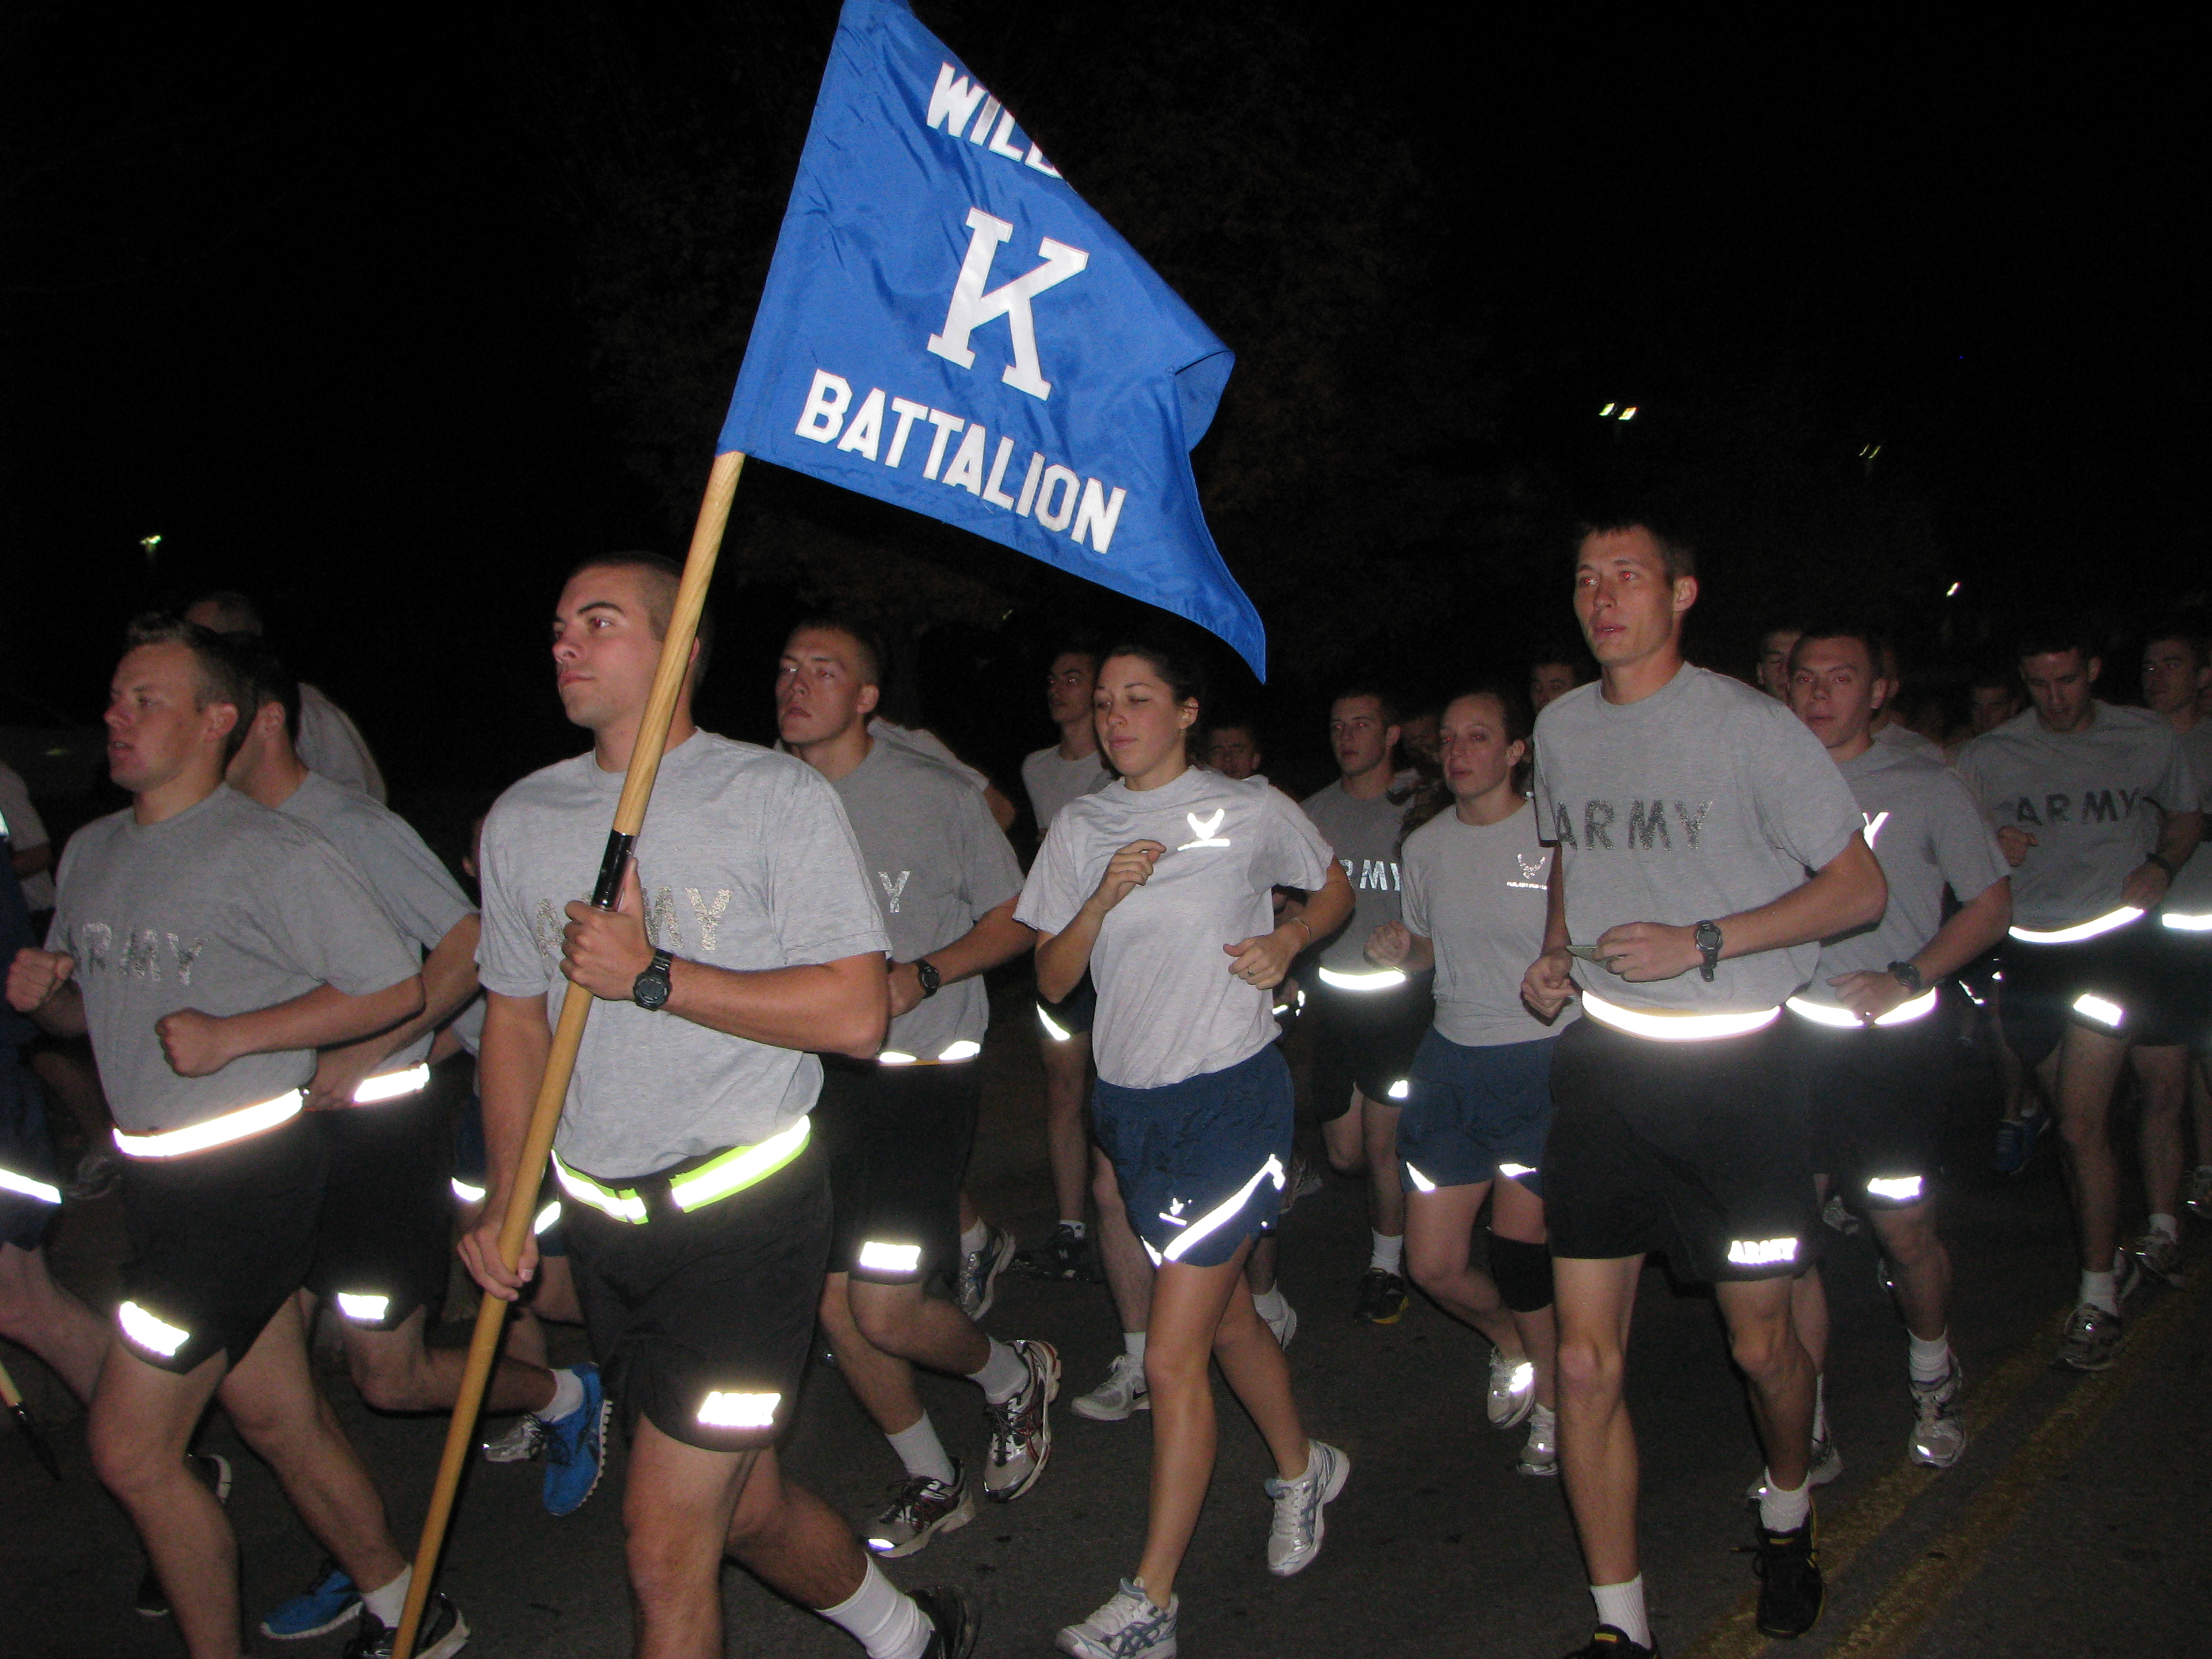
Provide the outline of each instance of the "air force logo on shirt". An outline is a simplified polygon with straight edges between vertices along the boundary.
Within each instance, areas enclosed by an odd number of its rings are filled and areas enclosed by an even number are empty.
[[[1228,848],[1231,844],[1228,839],[1216,835],[1225,817],[1225,808],[1217,808],[1212,813],[1202,818],[1196,812],[1186,812],[1186,819],[1195,838],[1181,845],[1176,850],[1188,850],[1209,848]]]

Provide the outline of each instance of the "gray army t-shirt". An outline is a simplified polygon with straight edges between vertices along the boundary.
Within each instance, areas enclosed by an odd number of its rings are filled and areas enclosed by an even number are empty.
[[[958,773],[910,748],[878,740],[858,768],[832,783],[858,839],[896,961],[911,961],[963,938],[980,918],[1020,892],[1022,879],[1018,861],[978,792]],[[980,1043],[989,1020],[985,979],[978,975],[949,985],[893,1022],[884,1041],[884,1052],[933,1060],[957,1042]]]
[[[2172,883],[2162,910],[2168,915],[2212,922],[2212,848],[2201,843]],[[2212,720],[2201,719],[2187,732],[2177,734],[2179,745],[2200,785],[2199,809],[2212,816]],[[2194,937],[2212,944],[2212,933],[2197,933]]]
[[[1561,849],[1570,942],[1591,945],[1610,927],[1641,921],[1681,927],[1769,904],[1835,859],[1863,827],[1856,802],[1823,746],[1784,705],[1747,686],[1687,664],[1657,693],[1624,706],[1605,701],[1599,681],[1570,691],[1544,708],[1535,726],[1537,799],[1541,832]],[[1609,1003],[1635,1009],[1698,1013],[1747,1012],[1775,1007],[1809,981],[1820,957],[1817,941],[1722,961],[1711,984],[1696,968],[1668,980],[1636,984],[1577,958],[1576,980]]]
[[[1337,973],[1366,976],[1378,971],[1364,957],[1365,942],[1377,927],[1402,919],[1401,885],[1398,845],[1405,813],[1405,802],[1393,803],[1387,795],[1362,800],[1347,794],[1340,779],[1304,799],[1302,808],[1330,845],[1353,890],[1357,907],[1349,923],[1318,951],[1319,965]]]
[[[1540,954],[1547,922],[1553,849],[1540,842],[1538,814],[1524,802],[1510,817],[1492,825],[1468,825],[1449,808],[1406,838],[1403,858],[1405,925],[1435,943],[1435,1027],[1447,1040],[1468,1048],[1522,1042],[1555,1035],[1580,1013],[1572,1002],[1549,1024],[1534,1016],[1520,996],[1528,966]]]
[[[799,759],[701,732],[665,754],[635,851],[649,935],[658,949],[721,969],[758,971],[884,952],[889,945],[845,812],[827,782]],[[596,1003],[585,1031],[556,1146],[570,1165],[605,1180],[627,1179],[731,1146],[756,1144],[788,1127],[813,1107],[822,1070],[814,1055],[747,1040],[622,1000]],[[566,904],[590,898],[624,775],[601,770],[588,752],[531,775],[504,793],[485,823],[481,855],[484,902],[479,973],[486,990],[510,997],[543,997],[550,1024],[569,983],[559,970]]]
[[[74,957],[101,1082],[118,1126],[131,1133],[178,1130],[305,1085],[314,1072],[315,1052],[301,1049],[243,1056],[209,1078],[183,1079],[170,1069],[154,1028],[160,1018],[185,1008],[222,1017],[276,1006],[327,984],[349,995],[371,994],[416,975],[417,960],[348,859],[313,829],[222,786],[204,800],[161,823],[138,824],[130,808],[89,823],[70,841],[59,868],[58,903],[46,947]]]
[[[426,957],[457,924],[475,912],[448,872],[406,820],[366,794],[313,772],[277,810],[313,826],[350,859],[400,932]],[[385,1073],[406,1069],[427,1057],[435,1036],[427,1031],[405,1048],[387,1057],[379,1068]]]
[[[1060,757],[1056,744],[1031,753],[1022,763],[1021,774],[1040,839],[1061,809],[1073,799],[1105,787],[1114,777],[1097,752],[1070,761]]]
[[[1934,936],[1942,924],[1942,894],[1947,884],[1962,903],[1971,902],[2009,873],[1992,830],[1963,781],[1951,769],[1899,746],[1875,742],[1864,754],[1838,764],[1866,821],[1865,836],[1884,871],[1888,887],[1887,908],[1876,923],[1823,943],[1814,978],[1801,994],[1810,1003],[1838,1006],[1831,978],[1848,973],[1886,971],[1890,963],[1911,959]]]
[[[2015,826],[2037,838],[2022,863],[2012,870],[2014,927],[2055,932],[2095,919],[2120,907],[2122,885],[2157,844],[2161,810],[2197,811],[2203,787],[2178,736],[2164,718],[2150,711],[2096,702],[2087,729],[2061,735],[2045,729],[2033,708],[1965,745],[1956,765],[1970,790],[1996,827]]]
[[[1113,855],[1134,841],[1152,840],[1166,847],[1148,879],[1106,915],[1090,962],[1099,999],[1091,1037],[1099,1078],[1125,1088],[1155,1088],[1239,1064],[1275,1040],[1272,993],[1231,975],[1225,945],[1273,929],[1273,889],[1278,884],[1318,891],[1325,884],[1331,855],[1328,843],[1291,800],[1259,778],[1238,781],[1194,765],[1163,787],[1136,793],[1123,780],[1070,803],[1054,820],[1027,879],[1016,918],[1048,935],[1062,932],[1095,891]]]

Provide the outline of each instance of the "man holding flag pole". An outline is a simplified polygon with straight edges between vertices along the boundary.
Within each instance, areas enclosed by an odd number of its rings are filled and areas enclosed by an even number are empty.
[[[896,0],[848,0],[680,583],[649,583],[630,560],[624,596],[564,592],[558,638],[591,657],[616,611],[628,628],[617,712],[596,667],[562,668],[564,702],[596,733],[595,755],[525,781],[486,829],[485,1072],[502,1079],[484,1097],[499,1195],[463,1249],[488,1297],[419,1549],[415,1594],[392,1650],[406,1659],[463,1468],[502,1308],[521,1280],[538,1175],[558,1127],[568,1196],[595,1185],[608,1227],[651,1235],[695,1158],[746,1159],[802,1128],[819,1073],[804,1048],[872,1056],[887,1013],[883,937],[842,814],[823,819],[819,841],[842,845],[829,911],[869,903],[867,927],[806,927],[740,969],[713,965],[702,915],[684,921],[694,883],[657,872],[652,839],[640,840],[665,744],[672,779],[737,746],[696,733],[682,713],[693,639],[743,460],[754,455],[959,526],[1208,627],[1265,675],[1265,634],[1207,533],[1188,456],[1210,422],[1234,359],[1224,346],[1066,182],[1003,106]],[[706,1401],[611,1389],[657,1478],[632,1478],[625,1502],[642,1653],[720,1652],[714,1572],[726,1546],[779,1588],[854,1631],[878,1659],[914,1659],[921,1615],[882,1579],[824,1505],[780,1480],[770,1447],[788,1389],[771,1354],[748,1359],[769,1376]],[[738,1039],[756,1075],[730,1079],[722,1112],[653,1144],[591,1140],[595,1043],[578,1063],[595,996],[603,1020],[671,1042]],[[559,855],[523,884],[524,913],[501,922],[501,860],[531,845],[536,825],[521,797],[538,787],[565,792]],[[579,904],[586,821],[606,811],[613,768],[628,767],[590,906]],[[718,823],[771,781],[750,752],[729,799],[692,777],[686,808]],[[957,1596],[936,1599],[931,1653],[964,1654],[974,1633]],[[623,1085],[625,1134],[642,1084],[663,1073],[649,1044]],[[772,823],[754,819],[763,848],[814,812],[793,793]],[[748,890],[744,870],[701,876],[697,904]],[[797,1153],[761,1182],[800,1185],[805,1160]],[[555,959],[569,982],[549,1031]],[[634,845],[642,852],[647,900],[628,872]],[[759,1293],[740,1276],[732,1297]]]

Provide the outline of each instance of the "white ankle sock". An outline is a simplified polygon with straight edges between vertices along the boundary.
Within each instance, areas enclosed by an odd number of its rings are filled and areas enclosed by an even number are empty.
[[[1813,1441],[1817,1443],[1829,1438],[1828,1425],[1825,1404],[1825,1374],[1820,1372],[1815,1377],[1815,1407],[1812,1433]]]
[[[909,1476],[934,1480],[950,1488],[956,1478],[952,1463],[940,1440],[927,1412],[912,1426],[896,1434],[887,1434],[885,1437],[903,1464]]]
[[[1952,1356],[1947,1332],[1936,1339],[1924,1340],[1908,1333],[1910,1375],[1913,1382],[1924,1385],[1940,1382],[1951,1368]]]
[[[1080,1242],[1087,1238],[1087,1224],[1081,1219],[1073,1220],[1061,1218],[1057,1221],[1057,1230],[1072,1237],[1074,1240]]]
[[[983,1389],[987,1400],[993,1404],[1001,1404],[1017,1395],[1029,1382],[1030,1375],[1028,1364],[1012,1346],[993,1337],[988,1339],[990,1352],[985,1365],[969,1376]]]
[[[1125,1352],[1141,1365],[1146,1358],[1148,1331],[1124,1331],[1123,1335]]]
[[[1761,1527],[1770,1533],[1791,1533],[1805,1524],[1811,1510],[1809,1480],[1793,1490],[1785,1491],[1778,1487],[1770,1468],[1765,1474],[1764,1487],[1759,1504]]]
[[[545,1422],[556,1421],[574,1413],[585,1403],[585,1391],[580,1376],[573,1368],[553,1370],[554,1392],[550,1401],[534,1414]]]
[[[1255,1293],[1253,1298],[1255,1310],[1264,1321],[1279,1320],[1287,1310],[1288,1305],[1278,1285],[1263,1293]]]
[[[843,1629],[861,1644],[871,1659],[921,1659],[934,1632],[917,1604],[890,1582],[872,1558],[866,1562],[863,1582],[852,1597],[833,1607],[818,1610],[823,1617]]]
[[[974,1227],[964,1231],[960,1236],[960,1249],[963,1257],[981,1249],[988,1240],[989,1224],[980,1219]]]
[[[2084,1271],[2081,1276],[2080,1302],[2095,1306],[2107,1312],[2117,1314],[2119,1310],[2115,1271],[2094,1273]]]
[[[363,1603],[386,1629],[396,1628],[401,1621],[412,1579],[411,1565],[389,1583],[374,1591],[362,1591],[362,1598]]]
[[[1650,1647],[1651,1637],[1641,1574],[1623,1583],[1590,1586],[1600,1623],[1613,1626],[1641,1646]]]
[[[1379,1269],[1396,1275],[1402,1272],[1403,1234],[1393,1236],[1371,1231],[1370,1269]]]
[[[2147,1218],[2149,1231],[2160,1234],[2168,1238],[2178,1241],[2179,1233],[2177,1218],[2173,1215],[2153,1212]]]

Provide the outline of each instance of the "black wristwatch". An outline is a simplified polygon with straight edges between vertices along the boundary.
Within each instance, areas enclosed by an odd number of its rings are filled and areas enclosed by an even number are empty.
[[[926,957],[915,959],[912,964],[915,970],[924,1000],[933,997],[941,988],[942,981],[939,970]]]
[[[672,953],[665,950],[656,950],[647,968],[638,975],[633,983],[632,1000],[639,1006],[648,1011],[659,1011],[668,1001],[672,990],[670,970],[673,958]]]
[[[1695,924],[1692,940],[1703,957],[1700,971],[1703,979],[1708,982],[1714,981],[1716,975],[1716,969],[1723,944],[1722,931],[1717,923],[1706,919]]]
[[[2179,872],[2177,866],[2155,850],[2146,855],[2144,861],[2156,866],[2166,873],[2170,881],[2177,877]]]
[[[1887,971],[1900,983],[1909,995],[1917,996],[1922,994],[1925,988],[1924,978],[1918,968],[1911,961],[1894,961],[1887,965]]]

